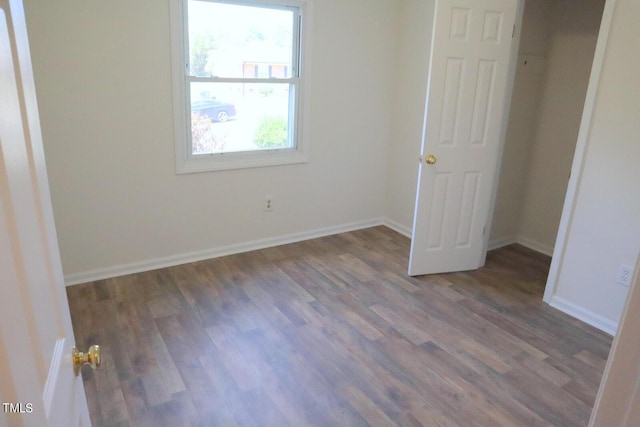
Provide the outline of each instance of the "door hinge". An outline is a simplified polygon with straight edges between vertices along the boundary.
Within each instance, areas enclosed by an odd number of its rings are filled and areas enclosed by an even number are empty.
[[[484,238],[486,231],[486,226],[484,226],[482,231],[482,235]]]
[[[512,38],[516,37],[515,36],[516,30],[516,26],[514,23],[512,33]]]

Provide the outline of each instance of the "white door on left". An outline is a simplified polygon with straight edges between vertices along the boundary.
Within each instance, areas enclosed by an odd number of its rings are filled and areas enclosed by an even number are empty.
[[[483,261],[485,230],[488,223],[493,187],[498,166],[500,144],[512,80],[509,73],[512,61],[514,25],[520,0],[437,0],[436,4],[422,148],[422,160],[419,173],[409,269],[409,275],[419,275],[477,269]]]
[[[74,338],[64,285],[44,158],[23,6],[21,0],[0,0],[0,401],[0,426],[66,427],[91,426],[81,377],[75,375],[71,356]]]

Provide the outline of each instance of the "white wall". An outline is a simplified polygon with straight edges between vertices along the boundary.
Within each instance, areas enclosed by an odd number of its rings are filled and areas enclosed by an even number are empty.
[[[637,23],[640,18],[640,4],[635,0],[617,0],[601,74],[596,90],[592,120],[589,127],[584,129],[584,162],[574,165],[576,192],[563,213],[563,220],[568,223],[566,236],[560,236],[557,245],[563,249],[554,258],[558,274],[551,274],[545,297],[554,305],[605,328],[615,331],[626,299],[628,289],[616,283],[616,277],[620,264],[635,265],[640,247],[640,194],[637,186],[640,181],[640,119],[640,58],[637,54],[640,29]]]
[[[184,175],[175,175],[170,66],[169,0],[87,1],[60,0],[53,2],[25,0],[38,96],[55,216],[65,275],[73,280],[154,267],[154,262],[171,263],[189,253],[209,254],[232,245],[335,227],[361,226],[381,219],[385,209],[387,153],[394,99],[395,59],[398,10],[395,0],[323,0],[314,2],[311,90],[311,159],[308,164]],[[268,193],[274,196],[274,212],[266,214],[262,211],[263,197]]]
[[[638,324],[640,324],[640,274],[636,273],[634,283],[629,293],[618,332],[613,342],[589,424],[589,427],[637,427],[640,423],[640,334],[638,334]],[[640,264],[639,259],[636,264]]]
[[[433,20],[434,2],[430,0],[398,0],[398,5],[400,12],[400,25],[398,37],[398,47],[395,59],[396,68],[394,105],[391,118],[391,136],[388,152],[388,162],[386,208],[386,215],[391,224],[399,231],[410,234],[412,229],[419,164],[418,159],[421,145],[426,97],[427,79],[431,41],[431,24]]]
[[[411,227],[426,81],[432,0],[316,0],[314,11],[311,135],[313,144],[310,164],[186,175],[175,175],[171,103],[168,1],[105,2],[61,0],[57,2],[25,1],[56,222],[66,276],[84,278],[139,268],[152,268],[158,260],[170,263],[183,256],[214,253],[221,248],[239,248],[247,242],[377,223],[385,215],[406,230]],[[627,289],[613,283],[620,263],[635,264],[640,234],[640,198],[638,194],[640,146],[635,139],[640,133],[639,59],[634,53],[640,33],[635,24],[640,15],[636,1],[620,0],[623,12],[618,12],[596,102],[593,125],[587,137],[587,154],[568,231],[557,282],[549,288],[552,302],[563,302],[613,324],[618,321]],[[270,215],[261,211],[264,194],[274,194],[275,208]],[[532,45],[545,46],[544,36]]]

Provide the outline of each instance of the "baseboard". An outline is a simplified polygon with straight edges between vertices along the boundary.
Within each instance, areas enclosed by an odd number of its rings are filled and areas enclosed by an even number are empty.
[[[549,305],[598,329],[610,335],[614,336],[618,328],[618,323],[614,322],[603,317],[575,304],[557,296],[553,296],[550,301]]]
[[[535,251],[549,256],[553,256],[554,247],[550,245],[544,244],[524,236],[518,235],[515,240],[515,242]]]
[[[184,264],[213,258],[256,250],[342,233],[381,225],[385,225],[401,233],[392,226],[383,218],[372,219],[312,230],[241,243],[203,250],[143,261],[125,264],[83,272],[65,275],[65,282],[67,286],[142,272]]]
[[[553,256],[554,247],[541,243],[529,238],[519,235],[502,238],[489,241],[488,250],[497,249],[508,245],[516,243],[526,247],[535,251],[549,256]]]
[[[511,236],[509,237],[508,237],[492,240],[489,242],[487,250],[492,250],[496,249],[513,244],[517,242],[517,240],[515,236]]]
[[[67,286],[147,271],[234,254],[297,242],[360,229],[383,225],[401,234],[410,238],[412,234],[411,228],[388,218],[377,218],[373,219],[279,236],[209,249],[181,254],[149,260],[131,263],[83,272],[65,275],[65,282]],[[490,241],[488,249],[493,250],[514,243],[518,243],[531,249],[552,256],[553,248],[522,236],[516,236]]]
[[[411,238],[412,234],[412,232],[411,228],[397,222],[388,218],[385,218],[383,224],[389,228],[407,237]]]

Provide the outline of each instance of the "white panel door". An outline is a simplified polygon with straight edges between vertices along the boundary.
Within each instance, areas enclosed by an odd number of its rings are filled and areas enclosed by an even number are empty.
[[[513,28],[519,0],[437,0],[436,4],[419,177],[413,228],[409,275],[416,275],[476,269],[482,263],[484,229],[487,222],[496,169],[507,98]]]
[[[71,355],[74,340],[57,244],[42,145],[26,28],[21,0],[0,0],[0,288],[0,399],[3,404],[0,408],[0,425],[15,426],[52,427],[89,426],[90,422],[81,377],[74,375]]]

